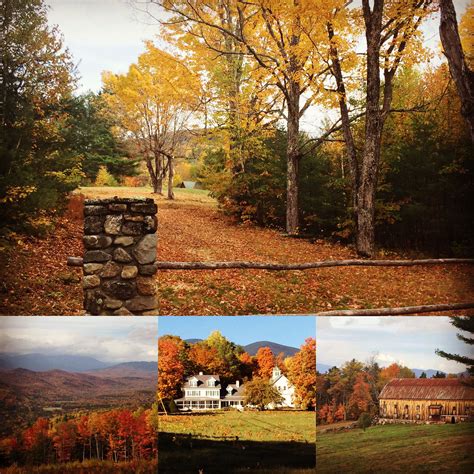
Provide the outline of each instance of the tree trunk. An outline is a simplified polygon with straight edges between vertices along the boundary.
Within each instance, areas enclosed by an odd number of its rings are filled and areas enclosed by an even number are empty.
[[[384,0],[374,0],[374,5],[372,11],[368,0],[363,0],[363,9],[366,32],[367,50],[367,83],[365,129],[365,143],[360,172],[360,179],[356,197],[357,201],[357,234],[356,243],[357,251],[360,255],[369,257],[373,256],[375,249],[375,195],[377,183],[379,161],[380,155],[382,120],[380,106],[380,56],[382,21],[382,16]]]
[[[471,141],[474,143],[474,71],[470,70],[465,59],[459,34],[455,11],[452,0],[440,0],[440,35],[445,55],[448,61],[450,73],[456,85],[457,90],[461,100],[461,112],[463,116],[468,123],[470,130]]]
[[[153,189],[153,193],[158,194],[162,194],[162,183],[163,179],[162,172],[162,168],[160,165],[160,157],[155,156],[154,161],[155,163],[155,167],[153,166],[153,162],[151,158],[147,157],[146,160],[146,165],[150,178]]]
[[[350,120],[347,102],[346,90],[337,47],[333,41],[334,35],[333,25],[329,22],[327,27],[330,43],[331,71],[336,81],[337,90],[339,98],[339,105],[341,117],[341,122],[346,151],[350,170],[352,194],[352,203],[354,216],[357,216],[357,194],[359,186],[359,167],[356,148],[354,139],[350,124]],[[344,163],[342,159],[341,166],[344,179]]]
[[[174,200],[175,196],[174,195],[173,185],[174,171],[174,167],[173,160],[170,156],[168,159],[168,196],[167,196],[169,200]]]
[[[286,232],[291,235],[298,234],[299,230],[298,188],[299,166],[299,94],[296,93],[297,84],[291,89],[295,89],[292,99],[293,104],[288,103],[288,123],[287,127],[288,131],[287,154],[287,192],[286,215]]]

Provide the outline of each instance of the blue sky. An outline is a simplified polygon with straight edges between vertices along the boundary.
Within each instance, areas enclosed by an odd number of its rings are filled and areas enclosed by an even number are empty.
[[[131,317],[93,316],[69,317],[45,316],[28,317],[18,316],[7,317],[7,315],[0,318],[0,352],[25,354],[30,353],[83,355],[94,357],[105,362],[116,362],[144,360],[144,361],[157,361],[157,349],[158,327],[156,317],[135,316]]]
[[[340,317],[318,318],[317,325],[317,359],[318,363],[340,366],[344,362],[354,358],[364,362],[373,355],[381,366],[387,366],[394,362],[400,363],[411,368],[424,369],[432,369],[455,373],[465,371],[465,366],[442,358],[435,354],[435,349],[441,349],[453,353],[468,355],[472,348],[457,339],[456,335],[458,331],[450,322],[449,317],[424,317],[420,316],[410,317],[399,317]]]
[[[179,336],[183,339],[199,338],[204,340],[213,330],[218,330],[228,339],[240,345],[246,345],[253,342],[265,340],[295,347],[300,347],[308,337],[315,337],[316,327],[315,318],[306,316],[233,316],[190,317],[179,316],[175,317],[159,317],[159,335],[171,334]]]

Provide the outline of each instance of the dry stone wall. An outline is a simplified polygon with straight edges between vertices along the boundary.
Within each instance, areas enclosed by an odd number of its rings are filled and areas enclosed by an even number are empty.
[[[157,314],[156,288],[154,276],[157,270],[155,262],[157,242],[157,206],[152,199],[116,198],[96,200],[86,200],[84,204],[84,246],[83,271],[84,307],[88,315],[128,315],[132,314],[147,315]]]

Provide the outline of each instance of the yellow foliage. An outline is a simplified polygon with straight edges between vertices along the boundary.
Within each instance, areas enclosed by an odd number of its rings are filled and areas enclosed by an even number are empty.
[[[474,4],[471,0],[471,2],[462,18],[460,22],[459,29],[462,44],[465,56],[468,64],[472,68],[474,61]]]
[[[0,203],[5,204],[9,203],[11,204],[27,198],[29,195],[37,190],[37,186],[14,186],[7,188],[7,189],[4,197],[0,198]]]

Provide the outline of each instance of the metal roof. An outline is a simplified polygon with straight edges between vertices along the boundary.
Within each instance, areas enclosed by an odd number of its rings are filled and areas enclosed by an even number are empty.
[[[433,400],[470,400],[474,401],[474,387],[472,380],[469,383],[468,379],[446,378],[427,379],[405,378],[393,379],[386,384],[379,395],[379,399]]]

